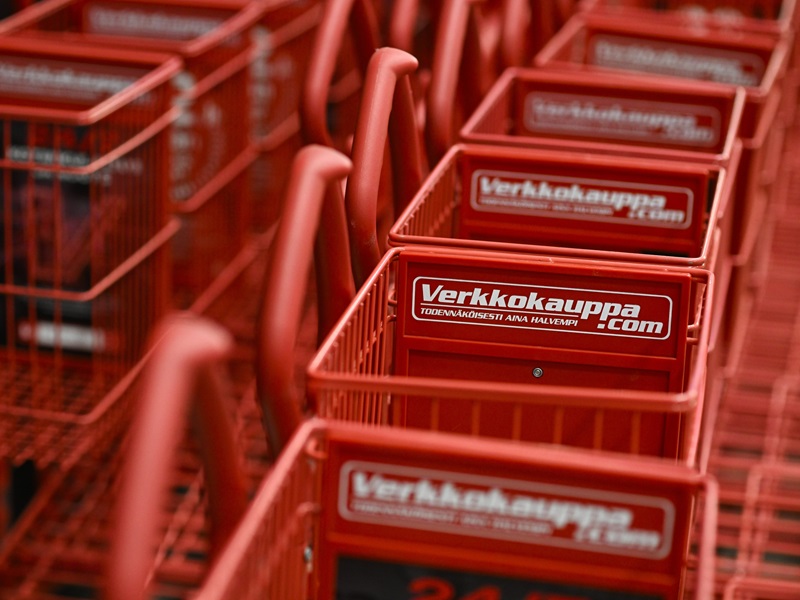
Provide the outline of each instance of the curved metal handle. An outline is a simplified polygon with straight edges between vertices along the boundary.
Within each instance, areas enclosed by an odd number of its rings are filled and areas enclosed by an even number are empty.
[[[527,59],[528,49],[531,43],[528,37],[530,33],[530,22],[533,17],[530,0],[505,0],[503,4],[503,19],[499,53],[502,67],[522,66]]]
[[[558,23],[562,21],[559,14],[562,9],[553,2],[542,2],[532,3],[528,0],[503,0],[503,19],[499,53],[500,70],[510,67],[523,67],[530,64],[536,52],[552,37],[559,27]]]
[[[425,131],[429,163],[434,165],[455,141],[456,131],[454,116],[462,62],[470,62],[470,72],[474,74],[476,81],[486,81],[487,73],[493,71],[480,50],[480,45],[470,33],[470,16],[474,5],[481,4],[485,0],[445,0],[436,37],[436,41],[427,100]],[[485,85],[473,81],[474,95],[483,95]],[[473,104],[481,99],[477,97],[472,99]]]
[[[314,233],[318,228],[327,189],[351,171],[351,161],[338,151],[318,145],[310,145],[300,149],[293,162],[284,205],[270,258],[258,323],[256,362],[256,383],[269,445],[275,457],[302,421],[303,394],[298,391],[294,378],[295,353],[306,293],[306,284],[312,262]],[[342,263],[349,265],[349,258]]]
[[[389,46],[407,52],[412,53],[414,49],[414,32],[419,12],[419,0],[394,0],[391,11],[389,27],[387,34],[387,42]]]
[[[318,144],[333,147],[334,143],[327,122],[327,109],[330,89],[339,56],[348,26],[352,21],[353,40],[359,69],[365,73],[371,54],[379,45],[377,18],[369,0],[326,0],[322,19],[318,26],[300,99],[299,109],[304,142],[308,144]]]
[[[393,169],[393,180],[403,186],[395,190],[395,215],[399,213],[422,183],[422,154],[417,134],[410,84],[407,76],[415,71],[418,65],[416,58],[406,52],[393,48],[383,48],[376,51],[369,64],[362,94],[362,107],[359,113],[352,153],[354,168],[347,185],[345,203],[350,234],[351,259],[356,286],[360,286],[378,263],[382,255],[377,234],[377,207],[387,139],[390,134],[390,114],[394,122],[391,149]]]
[[[153,335],[154,344],[144,376],[139,410],[132,429],[117,507],[116,522],[107,572],[106,597],[111,600],[140,600],[144,595],[153,562],[153,539],[158,529],[163,498],[168,489],[171,460],[181,439],[190,402],[196,414],[197,432],[203,455],[210,514],[212,560],[216,557],[234,530],[247,506],[246,485],[222,386],[216,366],[233,348],[233,340],[225,330],[204,318],[181,313],[161,323]]]

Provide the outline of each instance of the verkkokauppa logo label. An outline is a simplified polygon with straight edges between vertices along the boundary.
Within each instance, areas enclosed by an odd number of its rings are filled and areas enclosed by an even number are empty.
[[[155,6],[151,9],[114,6],[114,2],[100,2],[91,4],[86,7],[84,18],[87,30],[92,33],[148,37],[172,40],[187,40],[196,38],[209,33],[223,24],[223,17],[216,14],[212,16],[199,14],[197,10],[179,12],[175,7],[169,12],[162,7]]]
[[[412,298],[412,317],[418,321],[511,328],[533,329],[581,334],[659,340],[668,339],[671,333],[673,302],[669,296],[591,289],[544,286],[492,281],[472,280],[421,276],[413,279]]]
[[[694,194],[690,189],[683,187],[539,174],[480,169],[471,174],[470,204],[474,210],[483,212],[504,213],[597,222],[609,222],[627,225],[676,229],[686,229],[691,225]]]
[[[340,470],[338,505],[339,516],[348,521],[502,540],[607,554],[632,556],[655,560],[664,559],[670,553],[676,512],[673,504],[664,498],[529,481],[525,481],[377,463],[349,461]]]
[[[54,97],[62,100],[80,102],[98,102],[115,95],[133,84],[147,72],[141,69],[97,64],[82,64],[68,61],[36,59],[9,56],[0,59],[0,90],[5,94],[37,99]],[[153,96],[143,93],[134,103],[144,104]]]
[[[696,46],[688,44],[631,38],[625,36],[600,34],[593,36],[588,45],[589,64],[658,74],[673,75],[689,79],[708,80],[721,83],[751,87],[758,86],[765,70],[764,62],[758,55],[748,52]]]
[[[541,91],[532,91],[525,98],[524,111],[525,127],[533,132],[567,134],[651,142],[664,142],[676,145],[707,148],[715,146],[720,140],[722,119],[719,110],[711,106],[693,105],[655,100],[639,100],[628,98],[601,97],[583,93],[557,93]]]

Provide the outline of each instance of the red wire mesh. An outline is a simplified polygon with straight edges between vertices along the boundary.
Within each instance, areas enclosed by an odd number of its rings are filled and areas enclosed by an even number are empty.
[[[14,461],[35,460],[42,466],[65,459],[68,452],[94,444],[93,431],[119,392],[114,388],[142,356],[146,331],[163,313],[169,301],[167,249],[177,225],[168,221],[164,161],[168,145],[167,129],[174,117],[169,79],[178,72],[179,62],[164,55],[111,52],[97,58],[91,50],[67,49],[42,42],[7,40],[1,45],[6,77],[0,95],[4,155],[0,162],[3,208],[2,356],[2,378],[7,390],[0,405],[3,433],[0,453]]]
[[[775,577],[777,569],[797,567],[796,549],[784,555],[762,553],[759,558],[759,544],[770,543],[770,529],[780,521],[778,517],[762,522],[752,516],[762,509],[761,494],[755,482],[763,480],[779,481],[781,476],[771,465],[788,465],[790,475],[800,456],[797,442],[800,404],[796,377],[800,370],[800,310],[800,281],[797,268],[798,250],[796,147],[798,138],[796,124],[790,122],[780,177],[786,193],[785,201],[776,205],[775,213],[771,217],[773,229],[760,285],[747,291],[746,309],[737,317],[739,324],[735,354],[724,384],[724,390],[714,422],[708,470],[718,480],[720,487],[717,582],[718,594],[726,588],[727,598],[763,599],[792,597],[792,587]],[[765,491],[771,505],[764,505],[765,514],[780,502],[797,502],[798,491],[785,486],[779,498],[770,493],[768,483]],[[794,526],[790,519],[777,527],[790,536]],[[772,491],[781,489],[778,482]]]
[[[268,2],[224,1],[210,0],[192,3],[137,0],[108,2],[101,0],[48,0],[32,11],[26,11],[5,22],[1,29],[7,34],[62,43],[77,42],[97,47],[146,48],[175,54],[183,58],[184,70],[173,82],[177,90],[176,105],[182,110],[170,133],[170,171],[168,177],[172,210],[184,222],[184,234],[176,240],[174,260],[176,303],[185,308],[214,281],[224,264],[246,245],[251,227],[253,204],[250,169],[257,156],[252,143],[251,131],[253,127],[251,67],[258,54],[258,24],[268,7]]]
[[[537,441],[638,454],[654,454],[695,464],[698,439],[699,415],[702,410],[708,321],[706,310],[712,310],[706,294],[692,295],[692,315],[700,318],[700,329],[692,329],[686,348],[687,369],[680,394],[653,392],[643,381],[641,391],[634,391],[638,383],[630,381],[631,389],[625,389],[624,374],[615,389],[594,388],[594,376],[581,373],[579,367],[569,382],[539,387],[532,375],[527,383],[487,380],[485,362],[471,371],[463,366],[410,377],[398,372],[398,315],[408,298],[397,299],[394,287],[398,279],[398,257],[409,250],[389,252],[308,366],[309,396],[320,417],[438,430],[442,428],[469,434],[527,441]],[[661,446],[653,440],[663,439],[650,428],[667,412],[682,421],[677,438]],[[499,273],[505,268],[504,259],[520,268],[524,258],[485,252]],[[450,249],[447,264],[452,269],[460,261],[478,261],[474,253]],[[525,364],[535,365],[537,359],[525,359],[522,344],[505,361],[514,362],[518,374]],[[613,367],[601,358],[595,378],[603,376],[602,364],[612,371]],[[557,361],[554,355],[539,362]],[[423,256],[432,249],[419,248]],[[459,414],[457,426],[451,418]],[[631,266],[615,266],[623,271]],[[448,426],[443,424],[449,412]],[[488,357],[484,361],[499,361]]]

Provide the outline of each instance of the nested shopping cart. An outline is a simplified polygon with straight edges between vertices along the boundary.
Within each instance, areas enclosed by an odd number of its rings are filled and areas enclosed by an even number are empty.
[[[15,465],[31,459],[41,468],[71,460],[115,434],[112,420],[133,370],[142,358],[147,331],[169,306],[169,245],[178,228],[169,215],[165,159],[169,146],[168,128],[176,118],[170,81],[181,69],[179,59],[162,54],[109,49],[100,56],[93,49],[5,37],[0,43],[0,127],[3,139],[0,163],[2,210],[2,379],[5,391],[0,407],[0,456]]]
[[[736,181],[731,200],[720,218],[729,224],[724,232],[722,256],[731,258],[722,260],[723,267],[731,271],[739,269],[744,257],[750,254],[757,238],[755,229],[746,241],[730,240],[740,235],[735,222],[743,182],[740,138],[746,98],[743,89],[709,88],[678,80],[664,81],[657,78],[632,77],[625,74],[569,71],[560,72],[553,69],[509,69],[501,77],[461,131],[460,136],[466,142],[497,146],[601,154],[652,159],[662,159],[723,167]],[[722,303],[730,317],[726,318],[720,348],[731,346],[735,342],[727,338],[748,305],[736,298],[739,288],[729,284],[730,291]]]
[[[663,457],[695,466],[702,419],[708,338],[713,300],[709,273],[698,270],[647,268],[640,265],[422,246],[388,252],[315,356],[308,368],[308,393],[313,410],[323,418],[364,420],[368,423],[534,442],[544,442]]]
[[[715,0],[705,0],[701,2],[673,0],[655,2],[651,0],[583,0],[579,5],[579,10],[593,14],[604,14],[618,19],[643,20],[657,19],[659,23],[668,23],[694,31],[717,30],[737,35],[746,32],[772,36],[778,39],[786,39],[793,46],[789,62],[782,109],[785,113],[784,117],[791,121],[796,110],[798,78],[798,48],[795,42],[799,14],[796,0],[750,1],[722,2]]]
[[[185,598],[199,585],[247,500],[281,448],[281,441],[264,435],[271,422],[261,409],[256,384],[297,401],[298,394],[290,390],[317,344],[315,305],[304,292],[313,241],[307,231],[309,220],[318,219],[326,185],[337,185],[350,168],[350,160],[329,148],[311,147],[298,152],[276,240],[241,266],[239,276],[208,303],[164,321],[152,335],[153,345],[143,370],[131,385],[128,401],[138,410],[136,420],[111,444],[46,482],[0,547],[0,596],[13,599],[30,594],[60,598],[77,597],[96,598],[109,578],[116,586],[113,599],[139,594],[149,580],[149,590],[160,597]],[[285,285],[302,290],[306,296],[296,305],[281,303]],[[191,415],[195,438],[180,436],[188,402],[195,403]],[[305,268],[286,272],[284,256],[305,255]],[[290,358],[297,352],[300,364],[269,361],[269,357]],[[227,412],[234,416],[235,436],[226,431]],[[296,338],[288,339],[285,325],[294,323]],[[245,468],[244,481],[238,473],[241,462]]]
[[[744,144],[734,216],[733,254],[739,257],[734,274],[734,287],[746,295],[763,280],[764,250],[770,237],[771,213],[784,199],[775,197],[778,168],[784,148],[786,122],[780,117],[783,92],[796,84],[787,76],[792,39],[743,31],[736,33],[711,29],[698,36],[683,28],[655,23],[633,22],[604,15],[586,14],[573,17],[535,59],[537,65],[560,69],[597,70],[603,72],[622,71],[646,77],[655,76],[695,80],[700,85],[743,86],[748,94],[739,136]]]
[[[797,379],[800,368],[800,320],[797,260],[800,249],[796,198],[797,184],[795,140],[782,168],[790,194],[787,203],[776,216],[775,230],[770,249],[765,280],[744,333],[736,369],[730,373],[726,392],[720,404],[710,448],[709,471],[718,480],[720,493],[717,545],[717,593],[728,592],[728,598],[780,598],[795,595],[798,564],[797,504],[800,492],[797,485],[798,429],[800,425],[800,406]]]
[[[796,461],[798,417],[797,390],[795,381],[794,406],[786,406],[790,414],[783,424],[780,439],[781,450],[753,468],[748,476],[737,559],[737,573],[745,577],[784,583],[797,590],[800,582],[800,528],[797,521],[800,516],[800,466]]]
[[[271,463],[252,392],[252,363],[244,380],[232,376],[238,370],[233,339],[224,329],[205,318],[187,313],[165,318],[153,332],[146,365],[130,387],[131,402],[135,407],[130,426],[102,451],[83,458],[45,483],[15,526],[5,535],[0,551],[0,594],[5,598],[40,597],[62,598],[141,597],[145,587],[160,598],[183,598],[199,585],[211,561],[220,551]]]
[[[709,599],[716,503],[714,481],[691,470],[657,460],[616,456],[537,445],[522,447],[511,442],[405,430],[365,428],[357,425],[313,420],[302,426],[270,473],[226,549],[196,597],[203,600],[230,598],[340,598],[344,599],[475,598],[683,598],[687,586],[693,590],[686,597]],[[698,545],[689,544],[693,527],[699,528]]]
[[[250,168],[258,155],[248,132],[251,113],[249,97],[253,90],[250,82],[251,66],[263,49],[259,40],[259,21],[274,4],[241,0],[202,0],[194,3],[139,0],[108,2],[93,0],[50,0],[36,5],[3,22],[0,30],[5,34],[64,44],[69,43],[87,44],[95,48],[114,47],[155,50],[175,54],[183,59],[184,70],[173,80],[177,90],[176,103],[183,111],[171,130],[168,180],[173,210],[182,220],[184,227],[173,245],[175,297],[179,306],[186,307],[213,282],[248,241],[251,227]]]
[[[360,105],[367,106],[363,100],[365,87],[369,84],[367,71],[373,54],[383,43],[371,5],[363,0],[354,0],[350,2],[328,2],[317,32],[301,99],[300,119],[304,143],[333,147],[349,155],[353,146]],[[428,104],[417,95],[415,99],[411,87],[419,93],[430,84],[436,98],[437,118],[422,119],[426,131],[430,128],[445,132],[438,139],[447,138],[448,145],[452,134],[452,109],[458,98],[458,85],[466,81],[475,85],[473,71],[463,77],[459,72],[466,45],[473,53],[477,52],[477,44],[473,38],[476,32],[468,27],[473,8],[463,0],[449,0],[440,8],[450,16],[440,22],[434,40],[437,55],[435,72],[422,83],[414,76],[414,87],[404,77],[392,101],[392,129],[399,132],[394,138],[403,137],[413,144],[422,144],[424,133],[404,124],[417,121],[413,114],[427,112]],[[381,171],[383,190],[390,190],[401,205],[416,189],[417,179],[406,179],[396,174],[392,176],[388,169]],[[348,80],[353,80],[359,93],[353,93],[344,101],[333,96],[341,84],[333,85],[337,67],[341,69],[343,64],[350,67]],[[378,215],[384,234],[398,212],[387,200],[390,196],[383,193],[379,199]],[[342,215],[329,214],[325,218],[331,235],[344,236],[345,223]],[[408,165],[398,158],[393,146],[373,151],[392,156],[392,167],[396,173],[408,172]],[[419,169],[427,170],[428,160],[420,156],[413,161],[420,162]],[[406,69],[414,72],[413,58],[409,57]],[[341,204],[341,200],[332,200],[326,204],[334,206]]]
[[[731,164],[733,175],[718,166],[634,158],[612,158],[597,154],[466,144],[453,146],[423,183],[415,198],[389,231],[390,244],[400,247],[421,244],[534,253],[692,267],[710,270],[715,274],[715,297],[725,299],[730,273],[729,241],[731,220],[728,216],[736,164]],[[710,352],[715,346],[725,307],[724,300],[715,305]],[[350,179],[356,180],[361,174],[356,171]],[[369,201],[364,195],[354,201]]]
[[[739,537],[733,544],[734,551],[725,561],[733,566],[718,574],[724,586],[726,600],[780,600],[797,597],[800,592],[800,529],[797,524],[800,513],[800,470],[797,463],[797,445],[796,438],[798,419],[797,387],[795,376],[793,397],[786,407],[789,414],[783,425],[779,441],[774,445],[782,451],[769,453],[749,470],[742,500],[738,505],[740,509]],[[721,503],[721,509],[726,509],[726,505]]]

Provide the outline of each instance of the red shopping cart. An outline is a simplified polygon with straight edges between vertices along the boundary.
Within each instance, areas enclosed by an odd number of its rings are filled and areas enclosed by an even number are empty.
[[[42,468],[98,444],[96,436],[107,435],[103,421],[127,374],[141,358],[147,329],[162,315],[169,302],[168,244],[178,228],[169,219],[164,157],[168,144],[167,129],[177,115],[171,107],[170,79],[178,73],[181,62],[166,55],[108,49],[100,58],[92,49],[54,45],[48,42],[4,38],[0,44],[0,127],[3,133],[2,181],[3,216],[2,337],[4,396],[1,404],[2,456],[18,463],[31,458]]]
[[[223,376],[223,364],[237,362],[231,338],[222,328],[199,316],[184,314],[165,319],[151,337],[153,343],[146,366],[130,388],[130,401],[136,408],[133,426],[95,457],[85,456],[70,468],[49,479],[5,539],[0,552],[0,593],[4,598],[41,597],[59,598],[142,597],[143,589],[165,598],[185,597],[201,583],[204,574],[243,514],[248,498],[271,465],[252,392],[252,363],[245,381]],[[194,438],[189,432],[190,414]]]
[[[622,159],[584,153],[457,144],[443,158],[388,233],[391,245],[406,246],[421,244],[559,255],[670,265],[695,266],[715,272],[716,298],[725,298],[730,266],[726,252],[731,222],[725,219],[733,184],[725,169],[697,164],[647,160],[630,157]],[[712,334],[712,346],[725,304],[719,303]],[[357,180],[361,174],[355,172],[351,179]]]
[[[184,71],[173,81],[179,93],[175,102],[183,111],[171,130],[168,180],[173,209],[185,226],[173,245],[175,272],[176,303],[184,308],[207,288],[248,241],[250,228],[249,170],[257,156],[246,125],[250,116],[250,67],[257,53],[258,24],[271,4],[241,0],[201,0],[197,2],[134,0],[122,2],[99,0],[48,0],[32,7],[3,22],[0,29],[4,34],[65,43],[88,44],[95,47],[115,47],[158,50],[178,55],[183,59]]]
[[[694,472],[664,462],[531,445],[526,453],[513,443],[422,432],[364,428],[350,424],[310,422],[303,426],[276,464],[197,598],[377,598],[466,597],[682,598],[687,576],[690,532],[696,522],[702,532],[695,562],[699,582],[692,597],[710,598],[708,584],[713,561],[715,494],[713,481]]]
[[[306,407],[304,396],[304,370],[310,356],[344,310],[354,295],[348,248],[345,243],[325,246],[326,259],[324,265],[312,259],[315,247],[315,232],[325,227],[323,203],[330,200],[329,188],[338,184],[351,170],[351,161],[337,150],[317,145],[310,145],[302,148],[295,158],[281,218],[269,258],[257,321],[256,362],[257,396],[272,452],[277,455],[299,425]],[[316,274],[316,290],[310,280],[312,271],[323,269],[337,270],[322,277]],[[336,285],[344,281],[351,285]]]
[[[335,419],[362,419],[372,423],[528,441],[537,441],[665,457],[695,464],[702,410],[710,311],[713,305],[707,272],[648,268],[639,265],[590,262],[541,256],[422,247],[388,252],[308,366],[308,394],[318,415]]]
[[[324,218],[330,213],[331,191],[341,191],[339,180],[349,171],[349,160],[334,149],[310,144],[299,151],[294,160],[275,238],[267,243],[269,268],[262,293],[257,340],[259,367],[259,397],[271,443],[276,452],[298,426],[304,407],[304,373],[307,360],[350,302],[355,292],[350,263],[348,239],[327,233],[332,224]],[[416,65],[416,61],[404,52],[393,49],[378,49],[374,53],[367,70],[362,94],[363,100],[353,151],[353,167],[380,177],[381,165],[374,165],[375,155],[382,156],[389,133],[390,112],[398,78]],[[352,246],[359,248],[376,239],[367,232],[353,231]],[[393,174],[403,175],[404,187],[420,179],[405,176],[413,171],[397,154],[397,163],[404,169]],[[393,146],[393,152],[402,149],[419,151],[419,147],[405,142]],[[402,154],[412,164],[418,164],[419,153],[412,155]],[[316,281],[310,284],[306,276],[314,271]],[[314,244],[314,261],[310,260]]]
[[[372,54],[381,44],[380,32],[374,5],[367,0],[350,0],[346,2],[323,2],[323,15],[314,37],[307,73],[303,83],[300,101],[300,121],[303,141],[307,144],[319,144],[347,152],[357,116],[359,101],[359,92],[367,65]]]
[[[775,0],[766,2],[758,0],[738,0],[734,2],[711,0],[580,0],[577,11],[612,16],[619,19],[657,19],[661,22],[691,28],[698,32],[707,29],[727,30],[733,32],[749,32],[780,36],[792,39],[797,21],[797,5],[795,0]]]
[[[450,145],[456,141],[456,134],[460,126],[477,105],[496,78],[501,68],[498,62],[499,45],[502,34],[502,15],[505,9],[500,3],[471,0],[446,0],[442,3],[431,61],[430,74],[425,91],[424,108],[419,113],[430,165],[435,165]]]
[[[504,73],[461,131],[461,138],[467,142],[499,146],[676,160],[681,162],[720,165],[737,178],[732,200],[719,217],[725,223],[721,267],[729,271],[736,269],[755,241],[755,234],[743,244],[725,241],[738,234],[734,221],[742,183],[739,139],[745,100],[743,90],[698,87],[691,83],[611,74],[573,71],[557,72],[552,69],[510,69]],[[721,349],[735,343],[727,338],[744,309],[736,300],[737,286],[727,286],[727,276],[717,282],[721,289],[732,289],[723,303],[730,317],[724,322]],[[739,246],[732,254],[727,247]]]
[[[800,422],[800,397],[798,393],[797,378],[800,356],[797,351],[800,338],[800,315],[798,308],[800,289],[797,284],[797,221],[793,216],[797,208],[792,204],[786,206],[779,216],[768,259],[768,267],[762,293],[755,300],[751,318],[746,325],[741,348],[733,350],[740,356],[733,362],[738,366],[730,372],[710,442],[709,472],[715,476],[720,485],[720,506],[717,542],[717,583],[720,590],[744,571],[746,561],[757,561],[757,556],[748,554],[767,540],[774,546],[760,555],[767,566],[777,567],[781,563],[787,567],[797,563],[797,550],[776,540],[782,535],[791,536],[790,524],[778,525],[779,533],[759,531],[757,521],[742,516],[753,511],[744,507],[756,497],[751,479],[763,466],[775,463],[796,464],[798,452],[796,431]],[[759,579],[766,574],[764,593],[773,589],[775,594],[783,587],[780,581],[770,582],[776,573],[775,568],[747,574],[746,580],[755,579],[755,590],[759,589]],[[797,497],[797,492],[783,486],[784,502]],[[786,175],[794,177],[790,168]],[[749,589],[745,580],[743,590]]]
[[[701,36],[695,36],[681,28],[620,20],[612,17],[591,14],[573,17],[536,58],[536,65],[580,70],[623,71],[649,76],[674,77],[702,81],[703,85],[742,86],[747,90],[747,100],[740,132],[744,148],[740,169],[741,176],[734,213],[733,255],[738,256],[734,279],[736,288],[746,295],[765,266],[758,248],[769,242],[770,213],[779,199],[772,198],[784,144],[785,125],[779,117],[781,99],[787,84],[786,76],[790,51],[789,40],[746,32],[734,36],[730,32],[708,31]]]

